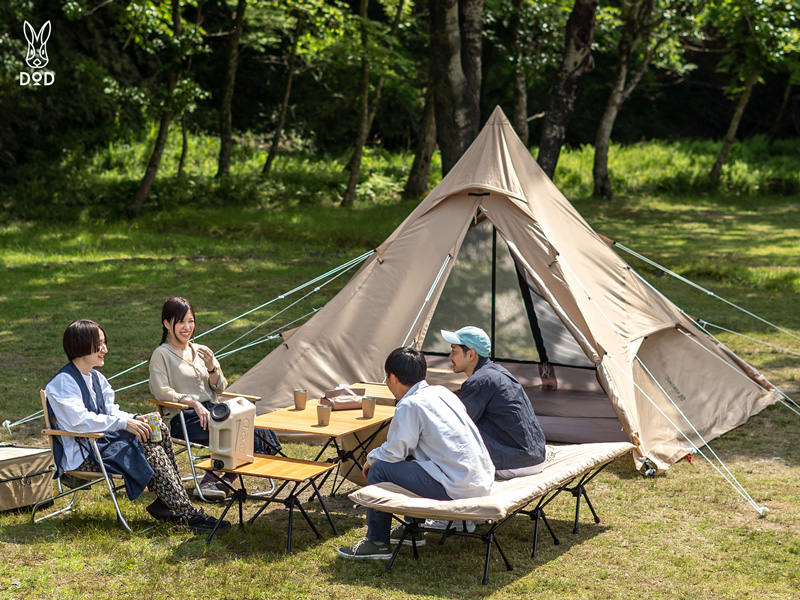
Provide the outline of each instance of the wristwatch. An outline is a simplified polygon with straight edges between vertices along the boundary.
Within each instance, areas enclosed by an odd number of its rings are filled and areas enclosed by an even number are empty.
[[[214,368],[210,370],[208,370],[208,374],[210,375],[216,373],[218,369],[217,365],[216,367],[215,365]]]

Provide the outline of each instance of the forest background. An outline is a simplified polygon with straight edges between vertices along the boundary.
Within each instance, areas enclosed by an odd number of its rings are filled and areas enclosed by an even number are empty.
[[[593,195],[611,198],[614,186],[608,168],[609,146],[653,139],[711,139],[721,143],[706,181],[697,177],[689,184],[698,191],[727,189],[722,166],[735,140],[763,136],[767,153],[777,138],[795,139],[800,131],[798,0],[550,0],[236,0],[8,0],[0,8],[0,183],[5,213],[12,218],[68,217],[78,206],[97,216],[132,216],[159,205],[153,194],[170,128],[181,130],[184,143],[177,165],[160,184],[182,186],[189,133],[218,137],[216,178],[222,179],[255,154],[264,154],[259,176],[266,180],[279,153],[347,156],[347,181],[336,190],[341,204],[351,205],[357,196],[364,154],[382,150],[414,155],[402,196],[419,197],[429,188],[431,163],[440,159],[446,173],[473,139],[495,105],[502,106],[547,173],[554,177],[561,147],[593,146]],[[128,179],[112,181],[73,181],[68,174],[100,150],[146,141],[148,151],[130,162]],[[207,185],[200,201],[229,204],[231,186]],[[800,189],[792,178],[776,176],[761,191],[792,194]]]

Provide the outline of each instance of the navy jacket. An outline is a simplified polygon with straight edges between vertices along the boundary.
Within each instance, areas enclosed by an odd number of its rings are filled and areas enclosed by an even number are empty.
[[[497,470],[521,468],[537,465],[545,461],[545,438],[529,399],[520,383],[503,367],[486,358],[481,357],[472,376],[467,379],[462,386],[459,396],[479,430]]]

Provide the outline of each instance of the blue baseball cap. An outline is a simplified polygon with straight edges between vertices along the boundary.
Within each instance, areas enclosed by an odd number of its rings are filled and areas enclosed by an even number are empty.
[[[484,330],[473,326],[466,326],[454,332],[443,330],[440,331],[442,338],[450,344],[462,345],[474,350],[480,357],[488,357],[491,351],[491,340]]]

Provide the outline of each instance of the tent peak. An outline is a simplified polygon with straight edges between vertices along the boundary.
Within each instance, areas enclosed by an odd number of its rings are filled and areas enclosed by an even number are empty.
[[[497,105],[493,111],[491,115],[487,121],[486,125],[497,125],[510,124],[509,120],[499,105]]]

